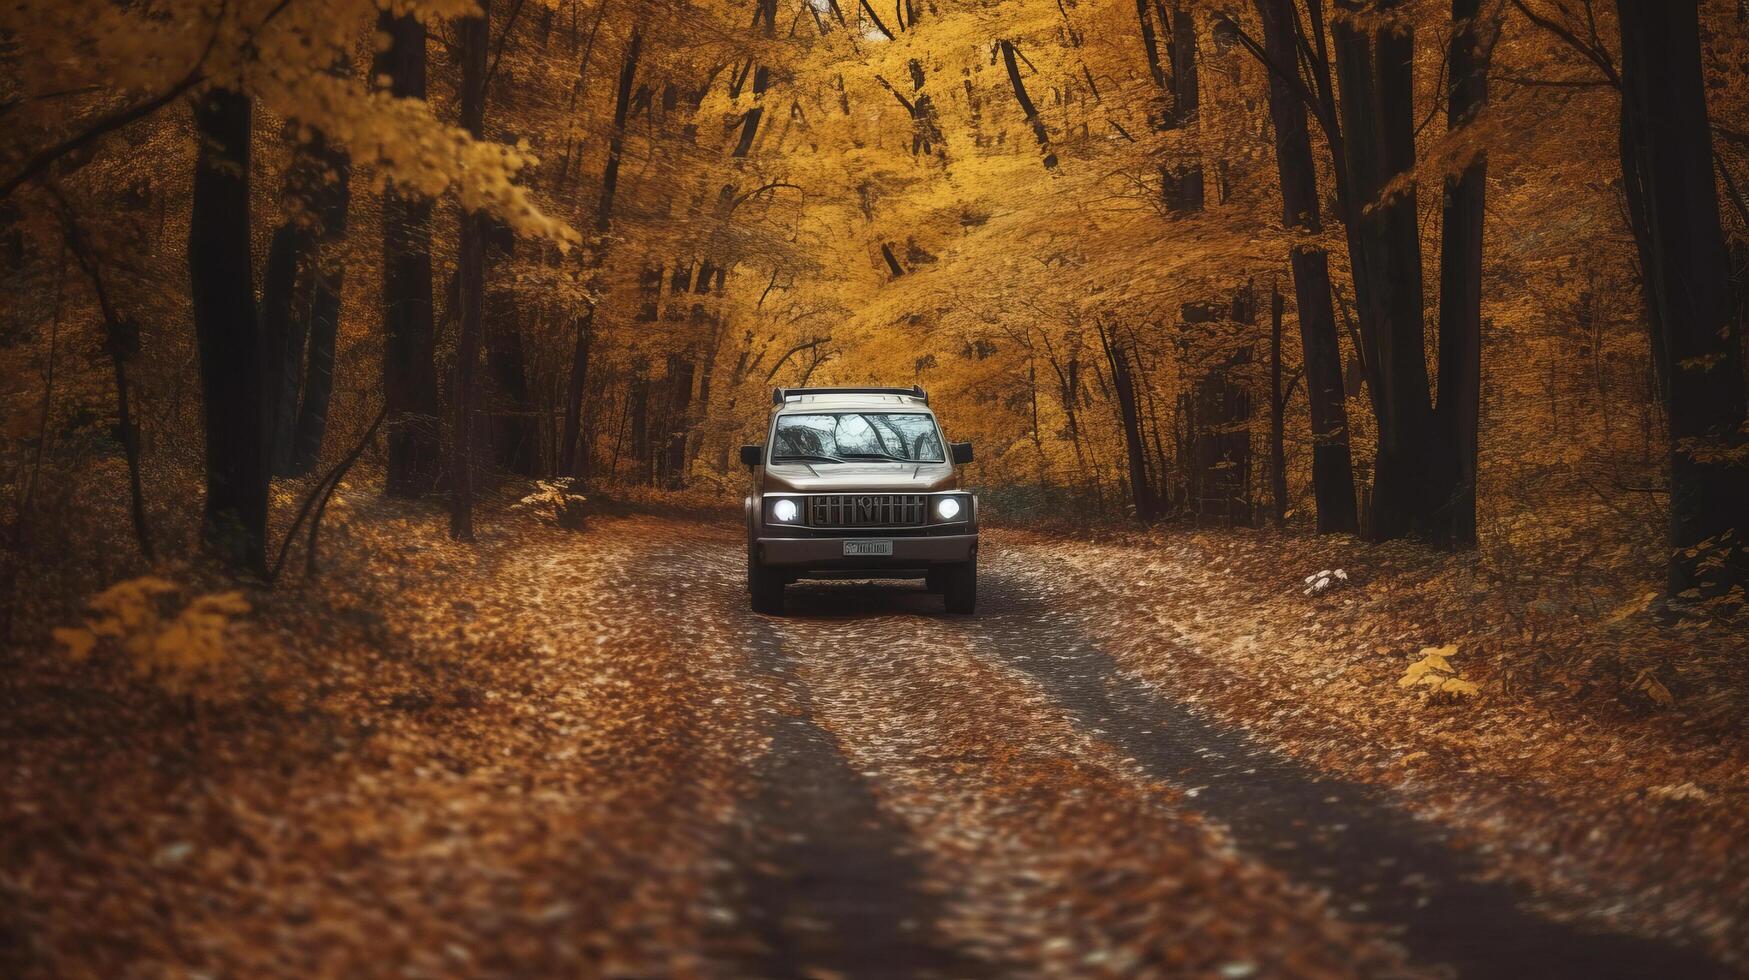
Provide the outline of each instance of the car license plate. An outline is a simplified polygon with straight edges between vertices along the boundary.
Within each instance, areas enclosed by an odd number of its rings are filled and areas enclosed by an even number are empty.
[[[854,556],[891,556],[893,552],[893,542],[889,540],[844,540],[842,554],[847,557]]]

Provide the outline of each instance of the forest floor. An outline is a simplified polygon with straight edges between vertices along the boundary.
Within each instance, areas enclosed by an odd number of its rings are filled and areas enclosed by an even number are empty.
[[[566,532],[523,514],[490,513],[477,546],[448,543],[429,507],[384,502],[363,489],[336,505],[320,577],[248,596],[255,609],[231,627],[219,686],[170,697],[102,657],[73,664],[40,641],[9,654],[0,736],[0,972],[22,976],[213,975],[996,976],[1712,976],[1749,967],[1749,741],[1682,706],[1714,695],[1667,672],[1654,703],[1635,659],[1629,696],[1604,698],[1530,672],[1531,646],[1740,644],[1741,635],[1650,623],[1642,603],[1530,621],[1452,564],[1407,548],[1298,540],[1254,532],[1163,532],[1097,541],[993,528],[986,537],[978,615],[951,618],[915,583],[793,585],[786,618],[748,612],[737,516],[620,511]],[[1441,697],[1398,684],[1423,647],[1449,645],[1448,663],[1479,692]],[[1305,575],[1341,566],[1348,580],[1305,596]],[[186,568],[191,591],[217,586]]]

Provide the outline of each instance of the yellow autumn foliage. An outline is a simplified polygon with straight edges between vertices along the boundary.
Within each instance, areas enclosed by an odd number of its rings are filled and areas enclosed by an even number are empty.
[[[227,639],[236,618],[250,612],[250,605],[239,591],[199,594],[172,615],[165,614],[166,600],[182,591],[176,584],[157,576],[144,576],[119,582],[91,598],[82,625],[54,629],[53,636],[69,658],[81,662],[101,648],[115,650],[129,663],[135,675],[153,681],[172,693],[199,693],[216,669],[228,662],[230,650]]]
[[[1459,651],[1456,644],[1422,648],[1420,658],[1409,666],[1398,682],[1401,688],[1427,687],[1429,696],[1474,697],[1480,692],[1475,684],[1460,677],[1457,669],[1449,661]]]

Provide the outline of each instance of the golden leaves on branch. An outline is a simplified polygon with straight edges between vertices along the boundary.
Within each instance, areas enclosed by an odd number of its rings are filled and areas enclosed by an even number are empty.
[[[397,98],[381,92],[367,92],[352,79],[336,77],[322,70],[281,76],[262,93],[264,101],[283,114],[318,129],[350,150],[356,161],[377,165],[379,184],[389,181],[430,198],[452,191],[464,209],[485,211],[503,220],[522,235],[550,240],[566,251],[582,238],[567,222],[543,212],[527,188],[513,182],[519,172],[540,162],[527,148],[474,139],[463,129],[438,121],[425,100]]]
[[[89,88],[92,115],[108,111],[116,96],[157,95],[198,77],[200,84],[233,88],[254,97],[270,112],[318,130],[350,151],[358,163],[376,165],[381,176],[430,197],[453,192],[464,209],[490,212],[523,235],[546,239],[566,249],[582,239],[565,221],[545,213],[513,178],[539,161],[527,148],[474,139],[461,129],[438,121],[424,100],[397,99],[368,89],[356,72],[336,70],[352,62],[356,39],[370,31],[380,9],[375,0],[302,0],[295,4],[256,0],[216,7],[200,0],[174,0],[147,10],[109,4],[70,4],[62,0],[19,0],[0,9],[0,33],[12,38],[19,53],[11,69],[23,97],[9,129],[29,145],[53,141],[53,135],[88,124],[87,114],[45,95]],[[432,24],[479,11],[475,0],[395,0],[388,8]]]

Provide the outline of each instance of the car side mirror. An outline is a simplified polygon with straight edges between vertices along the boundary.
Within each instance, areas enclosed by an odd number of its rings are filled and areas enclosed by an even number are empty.
[[[971,463],[974,458],[973,447],[970,442],[950,443],[951,460],[956,465]]]
[[[763,454],[763,445],[752,444],[740,446],[740,461],[744,466],[753,467],[761,465]]]

